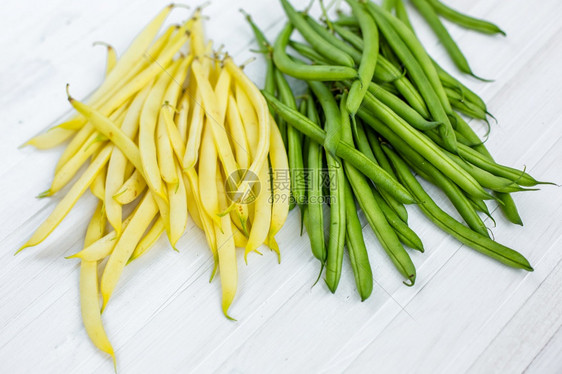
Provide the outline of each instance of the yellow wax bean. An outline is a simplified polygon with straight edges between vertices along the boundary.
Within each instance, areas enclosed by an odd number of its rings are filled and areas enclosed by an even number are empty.
[[[106,306],[115,288],[123,270],[132,253],[149,225],[158,212],[158,207],[152,194],[149,190],[139,205],[131,220],[119,238],[112,252],[104,269],[101,279],[100,286],[103,302],[102,311]]]
[[[93,161],[82,175],[74,184],[62,200],[57,205],[50,215],[39,227],[30,238],[16,253],[28,247],[37,245],[43,241],[60,223],[72,208],[92,182],[101,169],[105,166],[109,158],[111,151],[111,146],[107,145]]]

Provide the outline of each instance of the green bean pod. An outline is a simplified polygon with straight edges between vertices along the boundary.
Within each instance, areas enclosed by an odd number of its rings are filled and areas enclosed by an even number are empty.
[[[373,275],[366,248],[362,231],[362,227],[358,215],[351,188],[347,180],[345,180],[345,191],[346,223],[346,242],[351,264],[353,271],[356,285],[362,301],[366,300],[372,294],[373,284]]]
[[[315,64],[325,65],[329,65],[331,63],[313,49],[313,48],[306,44],[291,40],[289,43],[289,46],[299,53],[302,56],[310,60]]]
[[[403,63],[408,71],[408,73],[416,85],[427,104],[429,111],[435,120],[442,123],[439,129],[442,137],[446,144],[447,149],[456,154],[457,148],[457,144],[453,129],[446,112],[443,105],[443,101],[447,102],[447,99],[441,100],[429,78],[428,71],[434,69],[432,64],[425,61],[422,57],[429,58],[415,37],[414,35],[409,37],[414,39],[403,40],[399,35],[397,31],[389,21],[391,19],[411,35],[410,30],[399,21],[382,10],[375,3],[370,2],[368,8],[371,14],[375,19],[381,31],[399,58]],[[413,51],[417,51],[421,47],[421,52],[414,55]],[[438,86],[442,85],[439,80]]]
[[[354,135],[355,143],[360,151],[372,161],[380,166],[372,150],[370,145],[362,123],[358,122],[354,127]],[[402,204],[397,201],[385,191],[381,189],[380,193],[383,198],[391,209],[398,215],[403,222],[407,222],[408,218],[408,214],[406,209],[403,204]],[[394,173],[392,169],[390,169],[390,173]]]
[[[313,255],[323,264],[326,260],[326,251],[324,233],[322,194],[322,179],[323,151],[322,146],[310,139],[306,139],[307,175],[308,182],[306,187],[307,197],[307,202],[304,209],[303,221],[308,234]],[[306,172],[303,168],[302,172]]]
[[[415,110],[399,98],[375,83],[371,82],[368,87],[368,91],[375,97],[391,109],[413,127],[421,131],[425,131],[433,129],[439,126],[439,122],[428,121]]]
[[[438,38],[459,70],[464,73],[472,76],[478,79],[481,79],[479,77],[475,76],[470,67],[466,58],[443,24],[430,4],[425,0],[412,0],[412,3],[426,21]]]
[[[501,201],[500,208],[508,220],[514,224],[523,225],[523,223],[511,194],[494,192],[495,197]],[[461,117],[457,115],[457,130],[460,132],[470,140],[475,141],[479,139],[475,132],[470,127]],[[488,151],[484,144],[480,144],[473,149],[486,158],[494,164],[495,163],[491,155]],[[527,178],[523,178],[528,181],[530,180],[535,182],[535,184],[530,183],[531,186],[538,183],[530,176]],[[523,172],[513,169],[519,173],[515,174],[522,176]],[[509,179],[509,178],[505,173],[503,176]],[[520,185],[522,180],[517,180]],[[491,172],[491,169],[485,169]],[[472,163],[476,164],[473,159]],[[483,163],[478,166],[482,167]],[[498,176],[498,173],[494,174]]]
[[[338,65],[350,67],[354,66],[353,58],[341,50],[335,47],[324,39],[308,24],[303,15],[295,10],[287,0],[281,0],[282,5],[288,18],[293,25],[310,45],[314,47],[320,54],[329,59],[335,61]]]
[[[329,90],[327,86],[320,82],[314,82],[312,81],[307,83],[316,97],[324,112],[325,123],[324,128],[326,132],[326,138],[324,142],[324,147],[331,155],[335,157],[337,148],[341,138],[341,113],[331,91]]]
[[[354,194],[370,225],[382,246],[391,259],[397,269],[409,282],[404,284],[411,286],[415,283],[416,271],[410,257],[400,242],[395,231],[389,223],[380,207],[377,203],[367,180],[351,164],[344,162],[345,172]],[[351,127],[348,121],[342,121],[342,139],[351,144],[353,143],[353,137]],[[342,106],[344,117],[346,109]]]
[[[387,12],[378,12],[391,26],[394,31],[408,48],[412,55],[419,64],[426,76],[434,92],[438,98],[446,114],[450,115],[452,111],[450,104],[448,101],[442,85],[436,70],[432,63],[431,59],[411,27],[398,19]],[[373,4],[370,8],[374,11],[378,10],[377,6]]]
[[[425,135],[414,129],[394,112],[369,93],[367,93],[364,102],[364,107],[376,117],[385,123],[385,125],[390,127],[392,131],[401,137],[414,149],[451,179],[465,191],[478,198],[487,199],[492,198],[480,185],[473,177],[448,157],[439,146],[438,146]],[[373,126],[372,122],[367,124]]]
[[[400,241],[405,245],[413,249],[423,253],[424,251],[423,243],[416,233],[398,216],[386,202],[380,194],[375,188],[372,188],[373,197],[374,197],[376,201],[388,222],[394,229]]]
[[[406,9],[402,0],[395,0],[395,11],[396,17],[414,33],[415,33],[413,26],[412,26],[407,13]]]
[[[401,180],[421,203],[418,205],[424,214],[438,226],[464,244],[511,267],[523,269],[529,271],[534,271],[526,258],[519,253],[484,236],[471,230],[455,220],[441,209],[435,203],[425,191],[410,171],[405,163],[393,152],[388,148],[384,148],[385,151],[391,160]]]
[[[352,31],[337,21],[336,23],[333,23],[334,30],[341,38],[352,46],[359,51],[363,50],[363,45],[364,47],[363,41],[360,36],[356,34]]]
[[[357,76],[357,72],[353,68],[345,66],[323,65],[313,66],[296,62],[287,55],[286,50],[288,44],[294,27],[288,23],[279,35],[274,44],[273,53],[274,62],[278,69],[284,73],[299,79],[308,80],[333,81],[352,79]]]
[[[462,27],[479,32],[487,34],[500,34],[504,36],[507,34],[496,25],[490,22],[472,17],[461,13],[451,8],[437,0],[427,0],[437,13],[452,22]]]
[[[330,43],[333,47],[337,48],[346,53],[353,59],[355,65],[360,63],[362,54],[352,46],[348,44],[344,41],[338,38],[328,30],[311,17],[307,15],[303,16],[312,29],[322,38],[326,41]],[[336,63],[337,65],[337,61],[333,61],[332,56],[326,56],[327,59]]]
[[[335,292],[339,283],[341,276],[344,248],[345,244],[346,228],[345,189],[345,174],[340,161],[327,153],[326,156],[330,183],[328,187],[330,200],[330,218],[326,265],[326,283],[331,292]],[[318,123],[319,119],[312,96],[308,96],[308,117],[313,121]]]
[[[378,165],[374,163],[348,143],[340,141],[336,149],[336,155],[346,161],[370,179],[379,187],[385,190],[390,194],[398,201],[405,204],[410,204],[415,202],[408,192],[396,180]],[[317,142],[323,144],[326,137],[326,132],[312,122],[305,116],[283,104],[273,96],[263,91],[262,94],[280,116],[302,133]]]
[[[396,179],[398,179],[395,172],[382,149],[380,142],[376,134],[372,131],[367,131],[367,137],[371,146],[372,151],[375,156],[378,163],[381,167]],[[373,118],[369,113],[368,117],[360,116],[365,122],[365,118]],[[367,113],[364,110],[363,113]]]
[[[362,55],[358,70],[358,79],[352,83],[347,98],[347,111],[354,116],[362,102],[369,85],[373,78],[379,52],[379,38],[377,26],[372,18],[355,0],[346,0],[352,9],[353,14],[355,15],[359,22],[365,45]]]
[[[462,96],[463,100],[468,101],[479,107],[482,110],[487,113],[487,107],[484,101],[475,93],[451,75],[447,72],[436,62],[432,60],[433,64],[444,87],[445,88],[449,87],[460,91]]]
[[[293,197],[292,201],[296,203],[302,211],[305,198],[305,193],[304,186],[299,186],[298,176],[300,171],[304,170],[303,160],[302,141],[301,133],[290,124],[287,124],[287,145],[289,166],[291,171],[290,176],[291,192]],[[279,70],[275,70],[275,79],[280,100],[286,105],[295,110],[297,109],[296,102],[291,89],[283,74]]]
[[[466,223],[475,231],[488,235],[486,227],[476,212],[472,207],[470,202],[457,186],[446,177],[439,170],[429,163],[418,153],[414,150],[404,141],[387,127],[382,124],[375,118],[364,112],[358,114],[366,121],[375,125],[378,132],[390,142],[393,146],[409,163],[416,171],[419,174],[427,180],[440,187],[452,203]],[[376,139],[379,148],[378,152],[384,152]]]

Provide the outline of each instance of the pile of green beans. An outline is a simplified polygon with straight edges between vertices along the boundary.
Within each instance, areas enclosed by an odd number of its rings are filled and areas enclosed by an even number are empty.
[[[412,28],[402,0],[385,0],[381,6],[369,0],[345,0],[351,11],[348,15],[340,11],[336,20],[323,19],[325,24],[294,8],[288,0],[279,0],[289,20],[271,45],[248,15],[249,21],[268,63],[264,95],[283,135],[289,157],[292,196],[301,213],[313,254],[321,263],[320,275],[325,268],[325,282],[330,291],[336,292],[341,277],[344,254],[347,250],[361,300],[368,298],[373,288],[373,275],[358,213],[359,207],[380,244],[408,286],[415,285],[416,269],[408,250],[424,252],[422,240],[408,225],[408,211],[405,205],[416,205],[432,222],[464,244],[511,267],[533,271],[532,267],[523,255],[493,240],[482,216],[491,217],[487,202],[494,199],[509,221],[523,225],[511,193],[529,190],[541,183],[524,171],[496,163],[482,141],[467,122],[466,118],[487,122],[489,114],[486,104],[479,96],[447,72],[428,55]],[[463,72],[474,76],[465,58],[441,22],[440,16],[469,29],[489,34],[506,34],[493,24],[464,15],[435,0],[410,0],[433,29],[459,69]],[[443,192],[462,219],[458,221],[436,204],[418,181],[416,175],[428,181]],[[285,76],[305,81],[309,89],[296,99]],[[304,189],[297,189],[297,176],[304,176]],[[304,42],[292,40],[293,32],[298,32]]]

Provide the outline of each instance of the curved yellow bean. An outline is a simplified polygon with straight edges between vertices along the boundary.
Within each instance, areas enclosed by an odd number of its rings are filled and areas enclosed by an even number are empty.
[[[225,67],[230,73],[238,85],[240,85],[248,97],[252,102],[258,117],[259,131],[258,145],[251,164],[249,170],[257,175],[259,171],[265,163],[269,149],[270,135],[269,117],[270,113],[266,102],[259,89],[254,84],[242,71],[239,67],[235,65],[231,58],[227,57],[224,62]]]
[[[259,127],[257,115],[254,108],[245,92],[244,91],[241,85],[235,85],[236,103],[242,122],[247,139],[249,153],[252,160],[254,158],[257,152],[258,145]]]
[[[172,114],[173,108],[168,106],[162,108],[161,112],[163,120],[166,126],[167,132],[171,146],[178,160],[182,163],[183,156],[185,153],[185,146],[183,141],[182,136],[178,128],[174,122],[173,116]]]
[[[163,180],[169,184],[178,184],[178,176],[174,162],[173,151],[170,142],[170,137],[164,117],[164,112],[169,112],[173,111],[178,100],[179,95],[182,89],[182,84],[186,78],[189,65],[193,59],[191,55],[187,57],[180,59],[181,63],[179,63],[176,69],[163,97],[163,103],[168,105],[161,106],[159,110],[158,122],[156,131],[157,133],[157,149],[158,163]]]
[[[246,134],[234,96],[230,93],[228,100],[227,117],[228,127],[232,141],[236,156],[237,163],[241,168],[246,169],[250,166],[250,147],[247,139]]]
[[[153,246],[165,230],[165,226],[162,217],[158,216],[152,226],[144,237],[140,240],[135,249],[128,261],[127,264],[147,253]]]
[[[104,269],[101,279],[100,286],[103,302],[102,310],[104,310],[110,298],[124,268],[127,262],[144,233],[151,222],[158,212],[158,207],[152,194],[149,190],[139,205],[131,220],[119,238],[112,252]]]
[[[258,176],[260,190],[254,203],[254,215],[248,241],[245,250],[244,257],[247,263],[247,254],[255,250],[264,243],[267,239],[270,227],[272,211],[271,201],[271,193],[269,173],[268,162],[262,168]]]
[[[108,164],[107,175],[105,182],[105,200],[107,218],[109,222],[120,236],[122,227],[122,205],[113,197],[119,190],[123,184],[126,173],[128,162],[125,156],[120,149],[114,147],[113,151]],[[132,139],[134,139],[138,130],[139,119],[143,104],[150,91],[151,86],[150,84],[136,96],[129,108],[121,126],[121,129],[125,135]]]
[[[70,189],[64,197],[57,205],[53,211],[49,216],[39,227],[30,238],[16,253],[18,253],[25,248],[39,244],[56,228],[68,213],[92,182],[101,169],[105,166],[109,158],[111,151],[111,146],[107,145],[93,161],[86,170]]]
[[[142,169],[146,181],[151,190],[153,191],[163,199],[167,201],[166,193],[164,192],[161,174],[158,165],[155,136],[155,132],[158,121],[158,117],[164,95],[167,87],[171,81],[171,77],[169,71],[162,71],[149,94],[143,106],[140,118],[139,145],[141,162],[142,166],[137,168]],[[180,61],[178,60],[172,64],[169,70],[174,73]]]
[[[111,254],[116,244],[119,237],[115,230],[112,231],[101,237],[87,246],[80,251],[72,255],[65,257],[68,259],[77,258],[88,261],[98,261],[102,260]],[[127,227],[138,207],[122,222],[122,227],[123,229]]]
[[[55,167],[55,173],[59,171],[78,150],[82,147],[87,140],[95,131],[95,129],[92,124],[86,123],[79,131],[75,132],[75,134],[71,141],[69,142],[58,161]],[[49,131],[58,131],[56,127]]]
[[[128,204],[136,199],[144,190],[147,186],[145,180],[140,171],[137,168],[133,173],[123,184],[117,193],[113,197],[119,204],[124,205]]]
[[[55,174],[50,189],[50,193],[53,194],[63,188],[75,175],[89,157],[93,155],[105,145],[106,137],[95,131],[89,137],[76,152]],[[110,120],[116,122],[114,123],[119,127],[125,115],[125,111],[126,107],[122,107],[110,116]]]
[[[168,194],[170,201],[170,243],[175,250],[177,242],[183,234],[187,226],[188,217],[187,200],[187,195],[183,178],[180,177],[176,185],[168,184]],[[181,177],[181,170],[176,163],[177,174]]]
[[[123,152],[128,159],[134,164],[137,169],[142,170],[142,164],[139,149],[135,143],[112,121],[89,106],[76,100],[69,96],[68,100],[74,108],[87,118],[94,125],[98,131],[104,135]]]
[[[204,123],[204,111],[201,105],[202,100],[200,92],[197,90],[194,101],[192,115],[187,137],[186,149],[183,158],[182,167],[186,170],[194,167],[198,159]]]
[[[290,189],[289,184],[290,178],[290,174],[286,150],[279,129],[270,115],[270,126],[271,128],[269,157],[272,169],[272,193],[271,197],[272,209],[271,224],[269,230],[269,235],[270,241],[276,235],[284,224],[288,216],[290,199]]]
[[[224,315],[229,319],[234,320],[228,313],[230,307],[236,294],[238,275],[237,269],[236,248],[234,238],[232,231],[232,226],[229,215],[224,215],[221,219],[221,227],[216,226],[215,230],[217,246],[218,263],[222,292],[222,310]],[[226,195],[224,189],[224,183],[218,173],[215,183],[219,192],[220,208],[225,210],[227,206]]]
[[[180,138],[185,145],[187,140],[188,122],[189,111],[190,107],[189,102],[189,98],[187,94],[183,94],[179,102],[179,112],[176,116],[176,120],[175,122],[177,125],[177,129],[180,135]],[[179,161],[183,161],[184,154],[182,154],[177,156]]]
[[[107,166],[104,166],[97,175],[94,180],[90,186],[90,191],[91,189],[92,194],[102,201],[104,201],[105,197],[105,189],[104,182],[106,178],[107,172]],[[114,149],[114,147],[111,148]]]
[[[213,255],[214,261],[214,267],[211,276],[211,280],[212,280],[216,272],[218,265],[217,245],[216,243],[215,228],[212,220],[209,215],[206,214],[200,196],[198,176],[194,168],[192,168],[183,174],[187,181],[186,185],[189,185],[193,195],[195,203],[202,226],[204,232],[206,237],[207,243]]]
[[[116,50],[113,46],[107,43],[99,41],[93,43],[94,46],[102,45],[102,46],[106,47],[106,53],[107,51],[106,60],[106,65],[105,76],[107,77],[111,71],[112,71],[116,64],[118,59]]]
[[[53,148],[63,143],[70,137],[76,134],[76,131],[62,128],[55,128],[50,129],[45,132],[35,136],[20,146],[20,147],[24,147],[30,145],[38,149],[43,150]]]
[[[206,121],[203,132],[203,136],[199,161],[199,167],[198,171],[199,179],[199,190],[201,202],[205,212],[209,215],[216,225],[220,227],[219,209],[218,194],[216,187],[216,176],[218,172],[217,167],[217,152],[215,144],[213,140],[211,129],[210,120],[206,118]]]
[[[80,268],[80,299],[82,320],[86,331],[92,342],[98,349],[112,356],[115,366],[115,354],[110,342],[104,329],[100,313],[98,289],[97,268],[97,261],[88,261],[82,260]],[[103,202],[100,201],[87,229],[84,245],[88,246],[103,236],[105,225],[105,215],[103,207]]]
[[[133,41],[127,50],[123,54],[111,72],[97,90],[93,93],[88,102],[94,103],[102,98],[116,85],[120,83],[122,79],[135,65],[147,50],[155,38],[163,23],[174,6],[172,3],[162,9],[149,23]]]

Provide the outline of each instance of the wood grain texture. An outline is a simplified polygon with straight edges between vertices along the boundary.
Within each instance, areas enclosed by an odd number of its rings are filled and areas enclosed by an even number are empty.
[[[201,232],[190,221],[187,232],[178,243],[179,255],[161,237],[153,251],[127,267],[103,318],[117,354],[119,373],[188,372],[254,373],[273,372],[365,372],[394,373],[506,372],[555,373],[562,371],[559,357],[562,350],[562,251],[562,195],[558,187],[545,186],[541,191],[515,195],[525,226],[512,226],[496,211],[495,239],[524,253],[536,270],[532,273],[509,269],[458,243],[429,223],[414,206],[409,209],[411,225],[424,241],[426,254],[412,253],[419,275],[415,287],[405,288],[368,226],[364,230],[376,283],[371,299],[360,303],[347,258],[338,292],[333,296],[321,282],[312,288],[319,266],[310,253],[306,236],[298,237],[299,217],[294,211],[277,239],[283,251],[281,266],[272,253],[250,257],[247,267],[240,256],[240,291],[230,312],[239,322],[226,321],[220,310],[220,282],[208,282],[213,263]],[[79,263],[62,258],[80,249],[86,225],[96,203],[92,195],[86,195],[46,242],[15,257],[13,253],[48,215],[59,198],[37,200],[34,196],[49,187],[56,160],[63,150],[38,151],[16,147],[70,113],[63,86],[68,82],[75,97],[86,97],[103,78],[105,49],[91,46],[97,39],[111,43],[121,53],[138,31],[167,2],[143,0],[97,2],[62,0],[34,3],[6,0],[1,3],[0,44],[3,54],[0,70],[1,135],[0,140],[0,300],[0,373],[111,373],[112,361],[92,346],[81,324],[78,289]],[[457,1],[447,1],[465,12],[495,21],[507,32],[508,38],[484,36],[447,24],[477,75],[496,79],[488,84],[462,77],[463,81],[485,99],[499,123],[494,125],[487,145],[499,162],[526,169],[539,179],[562,183],[562,116],[560,99],[562,46],[560,42],[562,4],[559,0]],[[253,36],[237,8],[245,8],[272,39],[285,22],[277,0],[251,1],[214,0],[205,12],[211,17],[206,26],[208,37],[220,44],[240,63],[252,56]],[[455,71],[439,43],[415,13],[412,19],[428,51],[450,71]],[[245,70],[258,85],[263,82],[264,66],[260,57]],[[189,11],[177,9],[169,22],[184,20]],[[434,194],[438,203],[452,209],[441,194]]]

